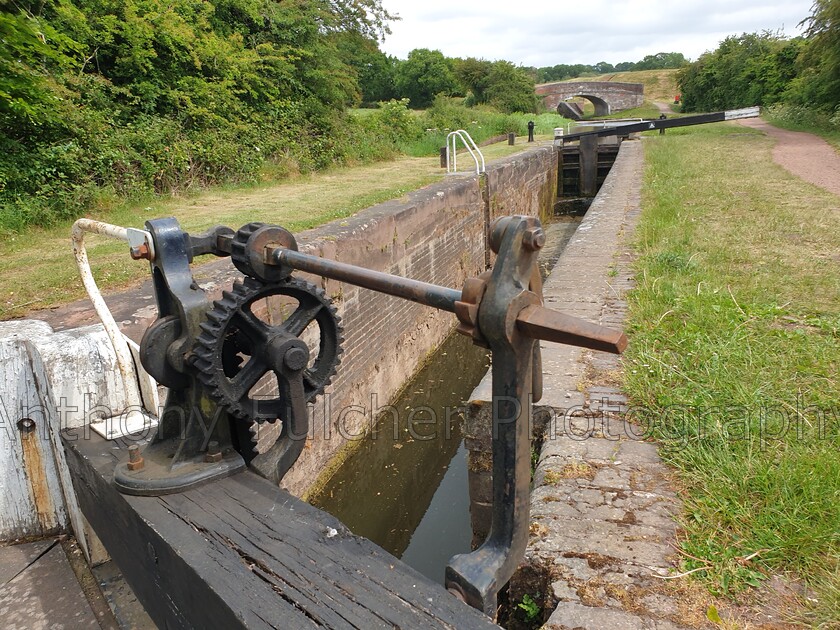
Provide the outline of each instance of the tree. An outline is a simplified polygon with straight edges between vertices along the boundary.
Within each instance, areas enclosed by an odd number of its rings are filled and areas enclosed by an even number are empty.
[[[59,98],[49,77],[51,71],[73,67],[75,62],[73,57],[79,46],[76,42],[54,29],[40,14],[31,12],[24,3],[16,13],[0,12],[0,40],[4,43],[0,49],[0,131],[16,135],[29,133],[31,126],[57,121]]]
[[[778,34],[765,32],[730,36],[723,40],[715,51],[704,53],[696,62],[687,65],[676,74],[682,94],[683,110],[688,111],[710,111],[771,104],[781,100],[796,73],[793,61],[803,43],[801,39],[788,40]]]
[[[376,45],[392,17],[378,0],[19,0],[3,3],[0,24],[0,208],[17,208],[0,214],[0,230],[12,216],[16,225],[78,215],[103,187],[122,195],[257,177],[267,159],[306,170],[332,164],[347,154],[347,142],[335,128],[343,122],[345,104],[359,101],[359,83],[369,68],[384,60]],[[352,39],[359,48],[355,55],[342,54],[340,44]]]
[[[492,68],[487,76],[487,82],[486,92],[489,103],[501,111],[509,113],[516,112],[530,113],[535,111],[536,103],[536,96],[534,90],[534,81],[526,70],[506,61],[497,61],[492,64]]]
[[[396,66],[395,84],[398,95],[409,99],[413,108],[424,108],[430,106],[436,94],[450,95],[457,90],[457,84],[449,62],[439,50],[413,49],[409,54],[407,59]]]
[[[827,111],[836,110],[840,105],[840,0],[815,0],[813,7],[813,15],[802,22],[806,27],[807,45],[802,49],[799,60],[799,77],[792,83],[789,95],[792,101],[804,104],[810,104]]]
[[[488,77],[493,66],[492,62],[482,59],[470,58],[464,59],[453,59],[454,73],[464,92],[471,92],[474,104],[479,104],[487,102]]]
[[[647,55],[640,61],[635,64],[634,70],[647,70],[666,69],[679,68],[686,64],[687,60],[682,53],[669,53],[661,52],[654,55]]]
[[[380,50],[377,41],[356,32],[346,32],[335,35],[336,46],[341,60],[353,71],[358,87],[360,99],[363,104],[370,104],[387,101],[395,97],[394,79],[396,59],[387,55]],[[356,105],[354,101],[347,105]]]
[[[397,15],[389,13],[382,5],[381,0],[321,0],[325,17],[322,22],[330,30],[342,32],[355,32],[369,39],[376,40],[391,32],[387,22],[400,19]]]

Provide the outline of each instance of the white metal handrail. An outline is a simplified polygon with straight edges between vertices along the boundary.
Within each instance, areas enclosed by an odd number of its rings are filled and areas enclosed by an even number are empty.
[[[102,323],[114,349],[117,364],[124,385],[127,407],[130,411],[139,410],[143,407],[142,397],[135,372],[134,363],[130,349],[114,318],[104,300],[92,274],[84,242],[85,233],[97,234],[124,241],[132,247],[149,247],[149,258],[153,259],[153,242],[149,233],[138,229],[122,227],[89,219],[79,219],[73,225],[71,235],[75,257],[82,281],[98,316]]]
[[[447,173],[453,173],[457,172],[457,139],[460,138],[465,147],[473,158],[475,162],[477,176],[485,172],[485,165],[484,156],[468,132],[464,130],[457,130],[449,133],[447,137],[446,152]]]

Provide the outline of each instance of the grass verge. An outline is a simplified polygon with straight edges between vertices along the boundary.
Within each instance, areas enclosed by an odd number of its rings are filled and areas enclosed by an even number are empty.
[[[93,218],[128,227],[142,227],[147,219],[173,215],[187,231],[202,231],[213,225],[224,224],[236,228],[253,220],[279,224],[295,232],[349,216],[378,203],[395,198],[445,177],[437,158],[402,158],[360,166],[339,168],[298,177],[278,183],[210,188],[191,196],[173,197],[150,197],[145,200],[130,202],[89,215]],[[21,233],[0,236],[0,319],[19,317],[34,309],[54,307],[85,296],[72,253],[69,239],[71,222],[62,222],[50,228],[29,228]],[[89,236],[86,243],[94,275],[102,291],[125,287],[145,279],[149,274],[147,264],[134,262],[128,256],[125,244],[101,237]],[[521,137],[514,147],[499,143],[482,149],[487,160],[497,159],[528,148]],[[459,159],[459,171],[471,171],[475,167],[468,155]]]
[[[661,443],[663,457],[676,468],[683,490],[684,570],[697,572],[715,594],[733,594],[749,585],[757,586],[771,572],[799,574],[816,590],[812,623],[828,623],[837,612],[840,548],[840,391],[838,380],[840,372],[840,198],[797,179],[772,162],[769,138],[724,124],[672,130],[647,145],[642,219],[638,231],[637,287],[630,296],[630,345],[626,358],[626,389],[640,411],[638,417]]]

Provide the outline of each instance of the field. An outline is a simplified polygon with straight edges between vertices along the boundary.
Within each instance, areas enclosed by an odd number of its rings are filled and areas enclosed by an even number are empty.
[[[630,345],[626,360],[626,389],[661,445],[663,457],[675,468],[686,509],[682,517],[684,570],[695,572],[715,594],[732,595],[774,574],[805,579],[814,590],[806,623],[828,628],[840,609],[840,405],[840,355],[837,351],[840,332],[840,198],[795,178],[771,161],[772,140],[743,126],[711,125],[670,131],[647,146],[642,219],[637,235],[637,288],[631,295]]]

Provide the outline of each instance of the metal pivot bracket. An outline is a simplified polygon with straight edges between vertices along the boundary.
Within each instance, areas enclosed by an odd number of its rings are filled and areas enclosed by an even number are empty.
[[[147,372],[171,389],[156,437],[141,455],[135,449],[129,461],[116,468],[115,481],[121,491],[134,494],[161,494],[178,491],[240,470],[246,466],[277,483],[301,453],[308,427],[306,403],[322,392],[338,366],[342,340],[340,318],[322,290],[291,275],[296,269],[456,313],[460,331],[493,352],[493,511],[490,535],[477,551],[453,557],[446,571],[446,587],[466,602],[494,617],[498,591],[510,578],[527,545],[529,522],[530,450],[529,432],[532,402],[542,394],[538,339],[616,353],[627,345],[625,334],[545,308],[535,260],[546,238],[537,218],[514,216],[497,219],[490,228],[489,243],[497,255],[493,269],[467,281],[461,291],[333,261],[297,251],[296,239],[282,227],[251,223],[234,232],[221,226],[195,237],[184,233],[173,218],[147,222],[152,241],[150,260],[160,318],[145,332],[140,355]],[[193,256],[201,254],[229,256],[246,277],[212,304],[196,284],[188,268]],[[268,296],[295,302],[282,323],[268,323],[258,318],[255,305]],[[281,437],[267,451],[257,452],[253,430],[259,423],[282,421]],[[269,374],[276,378],[276,398],[259,397],[251,391]],[[315,322],[321,336],[305,342],[303,333]]]
[[[455,304],[462,319],[461,329],[475,327],[469,332],[492,350],[492,413],[493,507],[490,533],[486,541],[474,552],[453,557],[446,568],[445,581],[449,590],[489,616],[495,617],[498,591],[508,581],[525,551],[529,528],[530,451],[531,402],[534,395],[541,396],[541,366],[538,343],[518,328],[516,318],[528,308],[541,306],[541,282],[533,283],[532,276],[536,269],[537,253],[544,243],[544,235],[538,221],[529,217],[511,217],[495,222],[490,237],[491,248],[499,255],[485,286],[469,296],[472,303]]]
[[[159,316],[146,332],[141,343],[141,360],[149,373],[169,390],[156,435],[139,456],[135,452],[129,461],[117,465],[114,475],[115,485],[124,493],[138,495],[157,495],[174,493],[245,469],[245,460],[231,447],[230,426],[226,411],[211,399],[186,367],[187,359],[211,304],[192,276],[189,267],[192,256],[189,240],[174,218],[147,221],[146,227],[152,238],[154,254],[149,253],[154,289]]]

